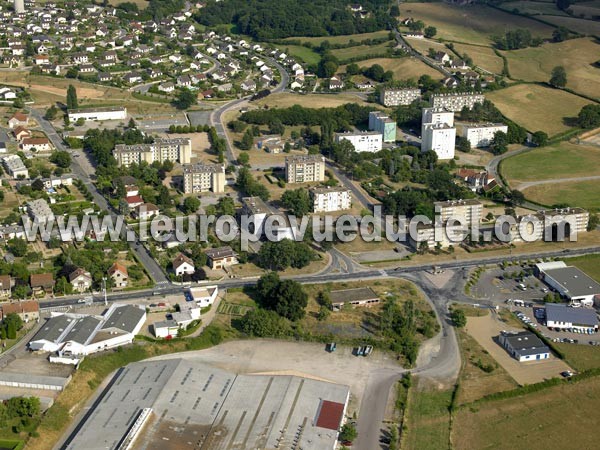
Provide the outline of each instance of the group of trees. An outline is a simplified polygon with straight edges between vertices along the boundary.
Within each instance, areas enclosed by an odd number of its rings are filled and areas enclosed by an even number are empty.
[[[187,109],[196,104],[197,104],[197,95],[189,89],[183,88],[178,91],[177,97],[172,101],[173,105],[178,109],[183,110]]]
[[[290,267],[299,269],[304,267],[317,258],[316,252],[305,242],[294,241],[289,239],[284,239],[280,241],[268,242],[263,243],[258,253],[256,262],[259,267],[275,271],[281,271]]]
[[[261,277],[258,281],[256,287],[257,300],[263,308],[274,311],[281,316],[291,321],[297,321],[304,317],[305,313],[305,309],[308,303],[308,296],[300,283],[292,280],[281,280],[276,272],[269,272]]]
[[[504,36],[497,36],[493,38],[496,47],[502,50],[512,50],[530,47],[537,47],[543,43],[543,39],[536,37],[532,37],[531,32],[526,29],[514,29],[506,32]]]
[[[18,331],[22,329],[23,325],[24,325],[22,320],[18,314],[11,313],[4,318],[0,324],[0,339],[16,339]]]
[[[41,406],[39,397],[27,397],[19,396],[10,398],[4,401],[0,402],[0,427],[12,426],[12,430],[18,434],[24,431],[33,435],[41,412]]]
[[[69,110],[78,108],[78,99],[76,90],[74,86],[73,85],[69,85],[67,91],[66,103],[68,111]]]
[[[255,179],[252,175],[250,171],[247,167],[242,167],[238,172],[236,183],[240,190],[248,196],[256,196],[260,197],[263,201],[267,201],[270,196],[269,190],[262,184]]]
[[[556,88],[564,88],[567,83],[567,76],[565,68],[562,66],[557,66],[553,68],[549,82],[550,85]]]
[[[588,104],[583,107],[580,111],[577,120],[578,124],[581,128],[590,129],[600,126],[600,105],[596,104]]]
[[[312,208],[312,204],[309,191],[303,188],[299,188],[294,190],[288,190],[284,192],[281,198],[282,205],[290,211],[290,213],[296,216],[301,217],[309,213]]]

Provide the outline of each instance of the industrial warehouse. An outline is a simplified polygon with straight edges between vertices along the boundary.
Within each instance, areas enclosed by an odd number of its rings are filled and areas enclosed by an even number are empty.
[[[126,448],[172,450],[190,448],[210,450],[220,450],[236,448],[294,448],[308,450],[326,450],[335,448],[339,428],[342,424],[349,398],[349,387],[290,375],[239,375],[202,363],[179,358],[132,363],[120,370],[111,381],[65,443],[63,448],[76,450],[84,448],[91,450]]]

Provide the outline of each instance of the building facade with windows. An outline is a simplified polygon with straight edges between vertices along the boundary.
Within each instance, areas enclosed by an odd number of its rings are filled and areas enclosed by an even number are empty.
[[[380,94],[380,103],[387,107],[394,106],[406,105],[410,105],[414,101],[421,98],[421,89],[405,88],[403,89],[383,89]]]
[[[376,131],[370,131],[368,132],[356,132],[336,133],[335,138],[335,142],[339,144],[344,140],[346,140],[352,144],[357,152],[370,152],[374,153],[383,149],[383,134]]]
[[[221,193],[225,191],[225,167],[221,164],[207,164],[199,163],[197,164],[189,164],[183,166],[183,180],[184,194],[197,193],[211,191],[217,193]]]
[[[323,182],[325,179],[325,158],[320,155],[299,155],[297,156],[290,156],[285,158],[285,173],[286,183],[292,183]]]
[[[351,193],[349,189],[341,188],[316,187],[310,190],[310,194],[313,206],[313,212],[317,213],[322,212],[332,212],[350,209],[352,205]]]

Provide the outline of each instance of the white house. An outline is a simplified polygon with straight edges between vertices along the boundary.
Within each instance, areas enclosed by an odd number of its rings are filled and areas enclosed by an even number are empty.
[[[188,293],[188,297],[200,307],[206,307],[212,305],[215,301],[218,295],[218,286],[195,287],[189,288]]]
[[[172,261],[172,266],[176,276],[190,275],[194,274],[195,270],[194,264],[192,260],[188,257],[181,253]]]

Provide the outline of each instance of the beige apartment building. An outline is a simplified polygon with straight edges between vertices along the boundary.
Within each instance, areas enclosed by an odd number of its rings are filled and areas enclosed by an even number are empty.
[[[178,162],[182,164],[189,164],[191,157],[191,138],[171,138],[169,139],[156,139],[154,143],[150,144],[140,144],[130,145],[120,144],[116,145],[113,154],[119,165],[127,167],[132,164],[137,164],[144,162],[151,164],[156,161],[161,162],[168,161]]]
[[[211,191],[217,193],[222,193],[225,189],[225,167],[221,164],[205,164],[199,163],[197,164],[187,164],[183,166],[183,182],[184,194],[197,193]]]
[[[323,182],[325,179],[325,158],[320,155],[301,155],[297,156],[290,156],[285,159],[285,174],[287,183],[296,183]]]
[[[431,106],[434,108],[443,108],[449,111],[460,112],[465,106],[471,110],[476,103],[483,103],[485,99],[484,95],[479,93],[446,93],[444,94],[436,94],[431,96]]]
[[[414,100],[421,98],[421,90],[413,88],[405,88],[401,89],[383,89],[380,94],[380,103],[387,107],[394,106],[406,105],[410,105]]]
[[[482,203],[474,199],[467,199],[465,200],[451,200],[438,202],[434,202],[435,211],[439,216],[443,224],[451,217],[460,219],[467,227],[480,224],[483,207]]]
[[[310,194],[313,204],[313,212],[317,213],[322,212],[332,212],[350,209],[352,204],[350,189],[340,188],[316,187],[310,190]]]

